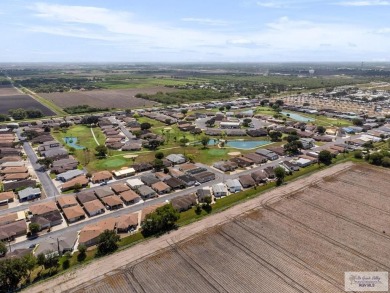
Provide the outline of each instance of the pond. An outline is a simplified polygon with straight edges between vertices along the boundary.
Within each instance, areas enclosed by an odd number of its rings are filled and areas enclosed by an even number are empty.
[[[258,141],[254,141],[236,140],[230,140],[232,141],[227,140],[227,143],[224,145],[227,147],[246,150],[254,149],[258,147],[266,145],[272,143],[269,141],[261,141],[263,140]],[[214,145],[214,141],[212,138],[209,143],[209,145]]]
[[[75,137],[67,137],[63,138],[63,139],[68,146],[71,147],[75,148],[76,149],[84,149],[85,147],[78,145],[77,142],[78,139]]]
[[[289,117],[297,121],[302,122],[308,122],[315,121],[315,119],[308,117],[303,116],[295,113],[285,112],[281,111],[283,112],[281,112],[282,114],[287,116],[288,113],[289,115]]]

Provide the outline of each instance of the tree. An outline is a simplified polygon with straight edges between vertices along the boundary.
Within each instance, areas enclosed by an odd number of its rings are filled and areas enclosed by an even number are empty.
[[[21,258],[11,258],[0,261],[0,288],[1,292],[6,292],[13,291],[18,288],[18,286],[22,279],[28,277],[26,264],[24,262]]]
[[[11,109],[8,111],[10,115],[11,116],[16,120],[20,120],[25,119],[27,115],[26,110],[22,108],[17,108],[19,109]]]
[[[213,127],[215,124],[215,119],[212,118],[212,119],[207,120],[205,123],[206,126],[209,127]]]
[[[181,109],[181,113],[184,115],[186,115],[188,113],[188,109]]]
[[[22,257],[22,259],[26,266],[26,268],[28,272],[28,276],[30,279],[31,275],[32,271],[33,271],[37,264],[37,258],[32,254],[30,253]]]
[[[96,151],[98,157],[106,157],[107,153],[108,153],[108,149],[107,147],[103,145],[98,145],[100,146],[95,147],[95,151]]]
[[[231,105],[226,105],[226,107],[225,107],[228,112],[231,108]]]
[[[69,153],[72,154],[74,154],[76,150],[74,147],[70,147],[69,149]]]
[[[44,116],[42,111],[38,109],[27,109],[26,112],[27,118],[39,118]]]
[[[269,134],[270,137],[273,142],[279,141],[282,136],[282,133],[279,131],[270,131]]]
[[[318,156],[318,164],[322,163],[327,166],[329,166],[332,162],[332,154],[327,150],[321,150]]]
[[[363,120],[361,119],[356,118],[352,119],[352,121],[353,125],[360,126],[364,125],[363,124]]]
[[[155,158],[157,159],[161,159],[160,160],[164,158],[164,156],[163,152],[156,152],[155,154]]]
[[[383,167],[389,168],[390,166],[390,158],[386,156],[387,157],[383,157],[382,159],[382,163],[381,161]]]
[[[42,165],[47,169],[48,169],[53,162],[53,159],[49,158],[41,158],[43,159],[38,159],[36,163]]]
[[[57,252],[55,251],[50,252],[50,251],[45,254],[44,256],[45,258],[44,265],[45,269],[49,269],[49,275],[51,275],[53,269],[57,269],[57,268],[59,264],[59,256]]]
[[[185,146],[189,141],[189,139],[188,139],[184,137],[179,140],[179,141],[181,145],[181,146]]]
[[[106,255],[111,253],[117,250],[118,246],[117,242],[120,240],[119,234],[118,236],[115,231],[109,230],[105,230],[99,237],[97,248],[97,255],[100,256]]]
[[[223,107],[222,105],[220,108],[219,106],[219,111],[223,112],[225,109],[224,105]]]
[[[203,200],[204,204],[202,207],[207,213],[210,213],[212,209],[212,208],[211,204],[212,200],[211,196],[205,196]]]
[[[81,184],[77,182],[77,183],[74,184],[73,189],[77,191],[81,190],[82,186]]]
[[[8,121],[11,119],[7,116],[9,115],[4,114],[0,114],[0,122]]]
[[[44,267],[45,262],[46,258],[44,254],[42,253],[41,253],[37,255],[37,264],[40,266]]]
[[[78,248],[79,254],[77,256],[77,260],[80,262],[84,261],[86,257],[86,255],[87,247],[83,244],[79,244]]]
[[[84,116],[81,120],[81,124],[86,124],[84,125],[88,124],[90,125],[97,124],[99,121],[99,117],[95,116],[91,115],[93,116]]]
[[[280,166],[278,166],[278,167],[274,169],[275,175],[277,179],[276,183],[278,187],[279,186],[284,182],[284,179],[286,175],[285,169]]]
[[[8,251],[6,244],[2,241],[0,241],[0,257],[5,256]]]
[[[162,160],[160,159],[156,158],[153,163],[153,166],[156,172],[160,171],[163,168],[164,164]]]
[[[297,135],[291,134],[293,135],[288,135],[286,139],[289,143],[296,141],[300,140],[299,139],[299,136]]]
[[[34,235],[38,233],[41,229],[40,225],[37,223],[30,223],[29,225],[29,229],[32,234]]]
[[[279,99],[275,101],[275,105],[277,105],[279,107],[283,106],[284,102],[285,101]]]
[[[202,136],[200,140],[201,141],[201,145],[202,144],[204,149],[207,148],[208,145],[210,140],[210,137],[206,136]]]
[[[140,126],[141,130],[147,130],[151,128],[152,126],[150,123],[146,122],[143,123],[142,122]]]
[[[245,127],[249,127],[249,125],[252,121],[253,120],[249,118],[245,118],[243,121],[243,126]]]
[[[148,142],[148,148],[152,150],[154,150],[158,148],[161,144],[162,142],[160,140],[156,139],[150,139]]]
[[[300,151],[303,147],[302,142],[298,140],[293,140],[295,141],[288,142],[288,143],[284,145],[284,151],[290,155],[295,155],[300,153]]]
[[[144,221],[142,225],[142,233],[147,236],[168,231],[174,228],[178,219],[181,217],[177,210],[173,208],[172,204],[167,204],[163,206],[156,209],[156,211],[151,213],[146,216]]]
[[[358,159],[362,159],[363,158],[363,154],[361,150],[358,150],[354,152],[354,158]]]
[[[325,127],[324,127],[320,125],[321,126],[317,126],[317,129],[316,129],[319,134],[324,134],[326,130]]]
[[[378,152],[373,152],[375,153],[370,154],[369,158],[369,162],[372,164],[380,166],[381,165],[382,165],[383,154]]]

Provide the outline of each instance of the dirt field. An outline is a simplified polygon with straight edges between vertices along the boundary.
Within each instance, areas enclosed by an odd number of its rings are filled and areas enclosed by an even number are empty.
[[[28,109],[40,109],[44,115],[50,116],[51,115],[55,115],[55,113],[29,96],[24,94],[22,94],[15,89],[11,87],[2,86],[4,87],[0,87],[0,114],[8,114],[9,109],[15,109],[19,108]]]
[[[138,93],[154,94],[160,91],[163,92],[171,92],[176,90],[174,89],[163,87],[153,87],[149,88],[136,89],[114,90],[103,90],[60,93],[43,93],[39,95],[44,98],[63,108],[85,104],[92,106],[99,107],[125,108],[134,107],[152,106],[156,104],[155,102],[143,99],[136,98],[135,95]]]
[[[141,244],[58,278],[40,286],[29,288],[27,292],[71,292],[75,293],[153,292],[339,292],[344,292],[344,271],[388,271],[390,267],[390,240],[388,224],[390,219],[389,171],[368,166],[359,166],[348,163],[330,168],[267,193],[260,197],[156,239]]]

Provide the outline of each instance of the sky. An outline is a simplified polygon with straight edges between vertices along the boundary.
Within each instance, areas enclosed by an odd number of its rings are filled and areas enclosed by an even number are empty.
[[[183,0],[53,0],[42,1],[26,0],[1,0],[0,13],[0,62],[299,62],[390,61],[390,0],[211,0],[199,0],[195,1]]]

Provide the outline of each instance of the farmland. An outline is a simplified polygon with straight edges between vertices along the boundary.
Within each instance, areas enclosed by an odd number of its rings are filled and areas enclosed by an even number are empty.
[[[139,93],[151,94],[155,94],[158,92],[171,92],[176,91],[175,89],[163,87],[149,87],[151,88],[140,89],[134,88],[136,89],[108,90],[84,91],[56,93],[45,93],[39,94],[44,98],[52,102],[59,107],[63,108],[80,105],[87,105],[95,107],[126,108],[141,108],[155,105],[155,102],[140,98],[136,98],[135,95]]]
[[[174,243],[172,235],[169,247],[143,259],[133,262],[122,268],[92,282],[86,283],[70,292],[201,292],[344,292],[344,271],[387,271],[390,267],[390,252],[388,248],[390,241],[388,226],[390,218],[389,171],[364,165],[355,165],[341,173],[324,177],[319,181],[306,180],[310,185],[300,189],[294,193],[287,193],[280,201],[278,196],[269,196],[260,201],[261,208],[237,217],[185,241]]]
[[[0,114],[8,114],[9,109],[15,109],[19,108],[28,109],[37,109],[41,110],[43,114],[48,116],[55,115],[55,113],[28,95],[20,94],[15,88],[8,86],[0,86]]]

